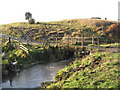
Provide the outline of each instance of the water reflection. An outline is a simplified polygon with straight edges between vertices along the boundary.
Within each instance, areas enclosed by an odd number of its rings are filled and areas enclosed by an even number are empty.
[[[12,79],[10,79],[10,85],[12,88]]]
[[[22,71],[22,72],[15,74],[17,75],[10,74],[9,77],[4,77],[2,81],[2,87],[5,88],[31,88],[38,87],[40,84],[41,83],[45,81],[52,81],[54,77],[55,74],[61,69],[65,67],[66,63],[69,63],[65,61],[64,62],[62,61],[58,62],[44,64],[41,64],[33,66],[27,69]]]

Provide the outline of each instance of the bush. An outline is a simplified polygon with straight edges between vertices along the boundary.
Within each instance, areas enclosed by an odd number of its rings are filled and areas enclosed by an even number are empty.
[[[40,24],[40,22],[35,23],[38,24]]]
[[[35,24],[35,19],[30,19],[29,22],[29,24]]]

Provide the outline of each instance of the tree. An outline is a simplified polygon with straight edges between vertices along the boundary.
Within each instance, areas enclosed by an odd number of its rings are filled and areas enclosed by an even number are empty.
[[[25,15],[25,19],[28,20],[29,24],[34,24],[35,23],[35,19],[32,18],[32,14],[30,12],[26,12]]]
[[[26,12],[25,15],[25,19],[28,20],[32,19],[32,14],[30,12]]]

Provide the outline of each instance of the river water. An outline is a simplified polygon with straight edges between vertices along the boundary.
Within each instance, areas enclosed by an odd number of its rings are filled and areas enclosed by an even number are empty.
[[[34,88],[40,86],[40,83],[47,81],[51,81],[53,80],[56,73],[61,69],[65,67],[66,63],[68,63],[67,59],[66,61],[62,61],[49,63],[42,64],[38,64],[28,68],[19,73],[15,75],[10,75],[6,77],[3,77],[2,80],[2,88]]]

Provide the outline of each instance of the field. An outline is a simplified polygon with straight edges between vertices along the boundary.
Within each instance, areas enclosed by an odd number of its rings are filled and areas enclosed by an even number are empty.
[[[40,87],[45,88],[52,88],[56,90],[67,88],[120,88],[120,78],[119,76],[120,72],[119,68],[120,62],[119,63],[120,57],[119,50],[117,49],[120,49],[120,37],[118,34],[120,31],[119,26],[120,28],[120,23],[115,22],[113,21],[94,19],[71,19],[69,20],[65,20],[50,22],[37,22],[34,24],[30,24],[27,22],[21,22],[2,25],[1,26],[0,31],[2,31],[3,35],[2,40],[0,40],[2,43],[2,56],[3,74],[7,71],[5,67],[9,68],[14,62],[18,63],[16,65],[17,69],[21,70],[20,66],[24,69],[36,64],[41,63],[55,62],[63,60],[68,60],[72,58],[72,60],[65,68],[61,70],[55,75],[54,80],[54,81],[43,82],[40,86]],[[10,71],[8,70],[8,72],[12,72]],[[15,68],[14,71],[16,71]]]

